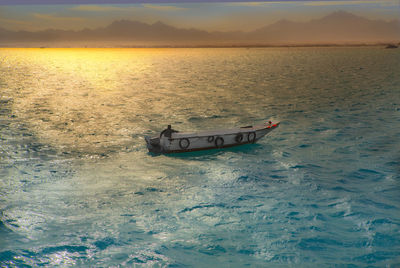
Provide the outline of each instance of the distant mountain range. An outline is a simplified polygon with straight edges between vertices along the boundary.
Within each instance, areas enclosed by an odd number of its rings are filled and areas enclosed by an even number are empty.
[[[36,32],[22,31],[12,31],[0,28],[0,46],[6,46],[11,43],[47,44],[68,42],[69,43],[92,44],[108,42],[108,43],[147,46],[224,45],[273,45],[312,44],[364,44],[394,42],[400,42],[400,20],[389,21],[377,20],[372,20],[343,11],[337,11],[319,19],[311,20],[307,22],[295,22],[287,20],[282,20],[251,32],[209,32],[197,29],[186,29],[178,28],[159,22],[148,24],[136,21],[124,20],[115,21],[106,27],[94,29],[85,29],[78,31],[71,31],[50,29]]]

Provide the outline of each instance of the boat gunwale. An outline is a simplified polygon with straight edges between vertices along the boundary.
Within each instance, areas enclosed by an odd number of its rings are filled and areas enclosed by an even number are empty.
[[[179,133],[172,133],[172,136],[168,138],[170,141],[174,140],[178,140],[186,138],[202,138],[212,136],[222,136],[233,135],[242,133],[248,133],[269,129],[271,130],[279,126],[280,122],[277,123],[271,126],[267,125],[263,125],[255,126],[251,128],[238,128],[222,130],[214,131],[206,131],[202,132],[186,133],[185,132]],[[179,137],[173,137],[176,136],[179,135]]]

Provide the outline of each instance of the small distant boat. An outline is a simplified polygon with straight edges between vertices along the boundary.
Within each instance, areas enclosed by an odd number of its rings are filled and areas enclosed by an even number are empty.
[[[180,132],[172,129],[170,124],[168,128],[162,131],[158,137],[150,137],[146,136],[145,138],[148,150],[155,153],[175,153],[214,149],[224,148],[229,147],[252,143],[254,143],[267,134],[279,126],[280,122],[276,123],[270,121],[262,125],[240,127],[229,129],[225,129],[208,131],[192,132]]]
[[[385,47],[388,49],[393,48],[398,48],[398,46],[393,44],[389,44]]]

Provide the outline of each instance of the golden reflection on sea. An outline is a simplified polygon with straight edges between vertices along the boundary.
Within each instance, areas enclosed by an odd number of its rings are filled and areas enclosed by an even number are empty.
[[[10,90],[14,90],[14,113],[29,126],[42,141],[57,147],[66,147],[72,150],[83,151],[90,153],[100,152],[102,147],[112,148],[114,143],[119,146],[125,141],[129,143],[132,133],[137,133],[139,129],[132,129],[132,122],[141,121],[137,119],[145,112],[150,112],[156,106],[150,106],[147,94],[151,94],[153,78],[157,76],[157,72],[153,72],[152,64],[159,49],[49,49],[7,49],[7,57],[4,61],[9,65],[8,72],[4,74],[4,78],[11,85]],[[134,124],[134,128],[140,128],[140,124]],[[159,110],[162,106],[158,105]]]

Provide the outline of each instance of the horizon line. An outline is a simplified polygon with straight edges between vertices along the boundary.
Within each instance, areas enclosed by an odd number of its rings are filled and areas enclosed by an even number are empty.
[[[118,48],[124,49],[137,48],[277,48],[316,47],[370,47],[385,46],[391,44],[396,44],[400,45],[400,39],[398,40],[389,42],[385,41],[365,42],[351,42],[337,43],[333,42],[319,43],[299,43],[269,43],[261,44],[263,43],[247,44],[225,44],[217,45],[219,44],[191,45],[147,45],[149,46],[141,45],[128,45],[106,46],[69,46],[71,47],[46,46],[18,47],[4,46],[0,44],[0,49],[11,49],[15,48],[18,49],[22,48],[43,49],[72,48],[84,49],[85,48],[111,48],[109,49]],[[36,41],[31,41],[29,42],[24,42],[28,44],[37,43]],[[76,43],[80,42],[80,41],[68,43],[71,44]]]
[[[312,2],[316,1],[321,2],[329,2],[336,1],[345,2],[350,0],[112,0],[51,0],[0,0],[0,6],[3,5],[79,5],[86,4],[84,5],[112,4],[133,4],[156,3],[172,3],[176,4],[189,3],[216,3],[239,2]],[[366,1],[364,0],[355,0],[358,1]]]

